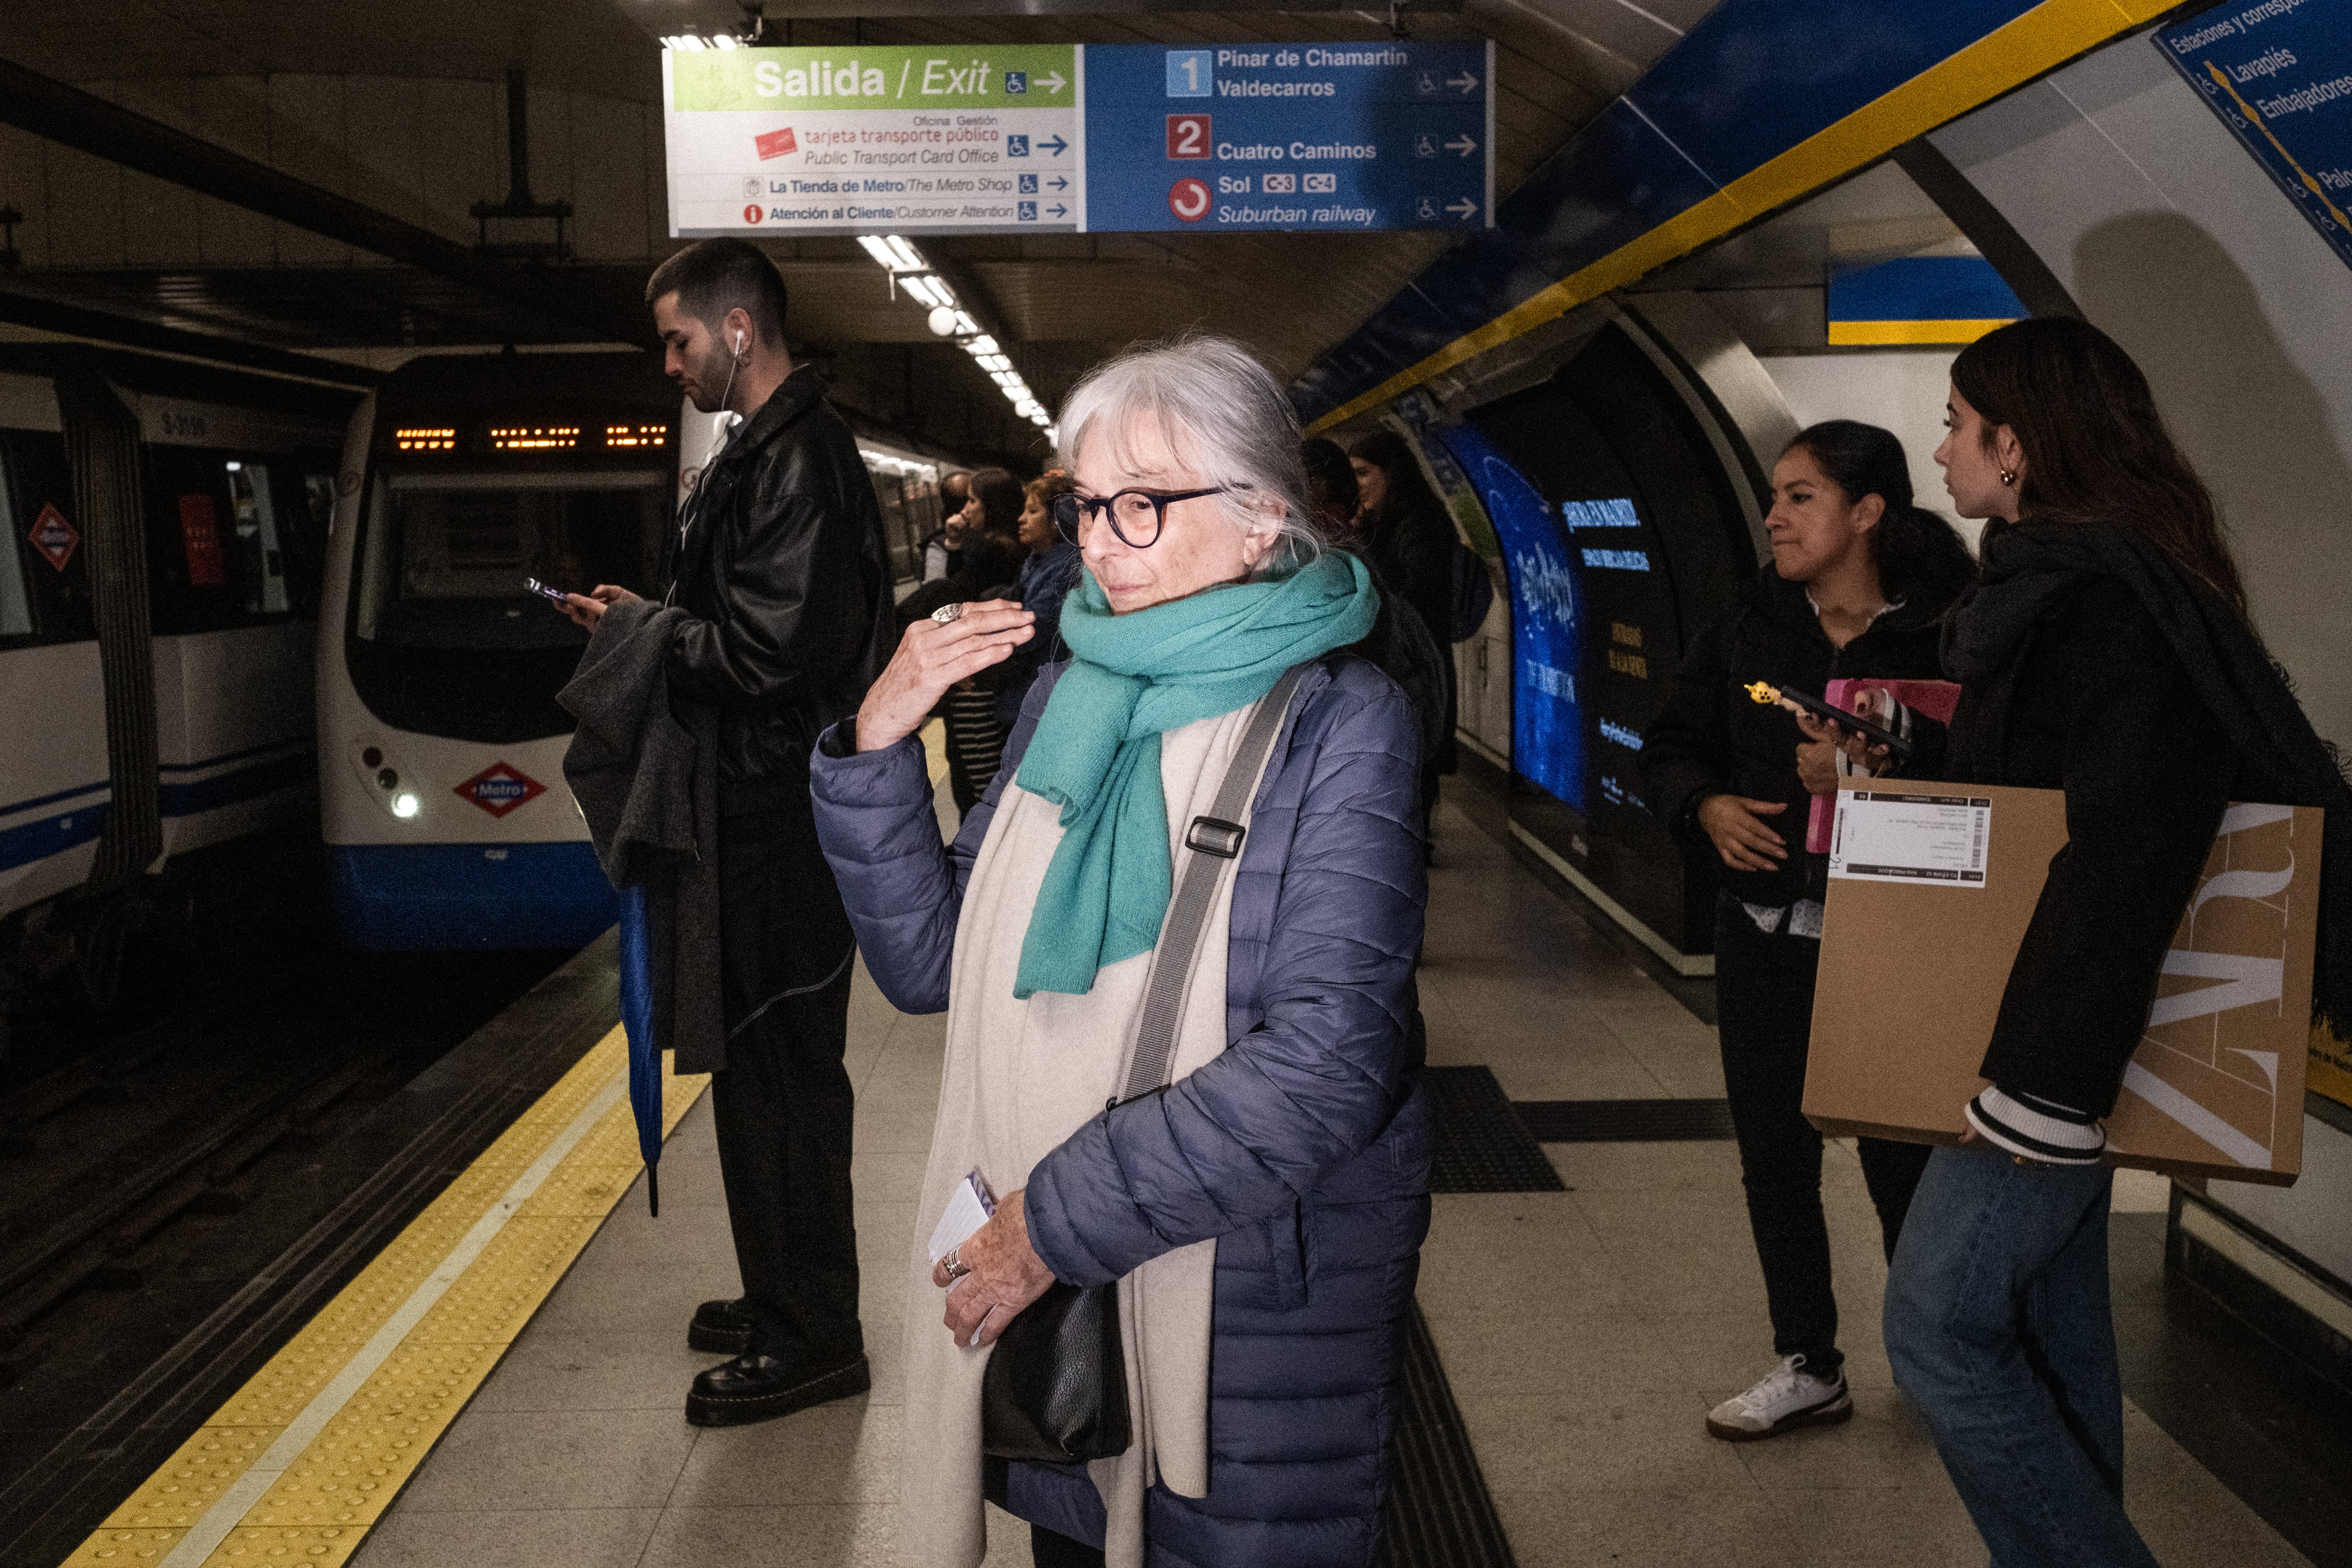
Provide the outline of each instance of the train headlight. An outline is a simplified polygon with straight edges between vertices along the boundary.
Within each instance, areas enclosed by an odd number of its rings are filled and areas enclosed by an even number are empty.
[[[421,802],[414,792],[404,790],[394,795],[390,801],[390,808],[394,817],[405,820],[416,817],[421,808]]]

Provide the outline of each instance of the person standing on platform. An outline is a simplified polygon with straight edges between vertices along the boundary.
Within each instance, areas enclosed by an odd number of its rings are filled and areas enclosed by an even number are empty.
[[[1438,797],[1440,777],[1457,771],[1457,676],[1450,649],[1455,634],[1454,578],[1458,537],[1454,524],[1402,435],[1383,430],[1356,442],[1349,455],[1358,480],[1360,507],[1358,549],[1385,590],[1411,605],[1440,654],[1443,708],[1435,731],[1437,745],[1422,758],[1421,788],[1423,822],[1433,842],[1433,810]]]
[[[1821,1190],[1823,1141],[1801,1112],[1828,858],[1802,848],[1811,789],[1834,789],[1834,742],[1823,729],[1801,727],[1780,706],[1759,706],[1741,687],[1759,680],[1819,695],[1834,677],[1937,678],[1940,618],[1974,575],[1973,562],[1951,525],[1915,505],[1904,449],[1886,430],[1836,420],[1801,432],[1777,463],[1768,526],[1773,559],[1694,643],[1643,740],[1641,758],[1650,802],[1685,841],[1702,841],[1726,867],[1715,925],[1718,1029],[1725,1079],[1779,1364],[1751,1387],[1710,1412],[1706,1429],[1727,1441],[1759,1439],[1851,1416]],[[1858,1140],[1862,1167],[1891,1258],[1927,1147],[1866,1137]]]
[[[929,583],[945,579],[954,573],[964,514],[971,499],[970,487],[971,474],[959,470],[947,472],[938,483],[942,523],[922,544],[920,583]]]
[[[1016,540],[1024,500],[1024,487],[1005,468],[986,466],[965,476],[970,498],[960,520],[960,542],[953,569],[946,578],[919,585],[897,604],[895,614],[899,630],[924,621],[944,604],[993,599],[1014,591],[1025,553]],[[994,687],[977,680],[959,684],[944,695],[940,708],[951,795],[960,815],[972,808],[998,768],[1010,724],[999,721]]]
[[[1075,492],[1076,483],[1066,472],[1055,470],[1024,486],[1024,503],[1018,522],[1018,541],[1028,554],[1020,568],[1015,598],[1033,617],[1033,638],[1017,648],[996,672],[996,715],[1003,732],[1009,736],[1030,688],[1043,666],[1068,658],[1068,650],[1058,632],[1063,603],[1082,569],[1077,544],[1062,538],[1051,514],[1055,497]]]
[[[1898,1385],[1918,1406],[1996,1567],[2151,1568],[2155,1562],[2124,1510],[2122,1392],[2109,1301],[2107,1232],[2112,1181],[2102,1129],[2144,1030],[2166,956],[2231,800],[2324,807],[2315,1009],[2340,1026],[2352,1013],[2352,794],[2263,646],[2209,493],[2166,433],[2145,376],[2112,340],[2078,319],[2042,317],[2003,327],[1964,350],[1952,367],[1947,437],[1936,455],[1958,512],[1985,519],[1982,580],[1948,619],[1945,670],[1962,684],[1943,775],[1956,782],[2063,789],[2070,842],[2054,857],[2010,974],[1981,1073],[1991,1084],[1950,1114],[1965,1143],[1933,1150],[1892,1265],[1885,1305],[1885,1341]]]
[[[688,1420],[706,1427],[752,1423],[866,1389],[851,1186],[852,1088],[843,1063],[855,942],[812,817],[808,757],[818,734],[855,709],[887,663],[896,636],[880,507],[852,435],[812,367],[793,365],[784,340],[786,289],[773,264],[748,242],[713,238],[677,251],[653,272],[646,294],[666,349],[666,370],[699,411],[727,415],[725,446],[707,463],[667,545],[667,604],[679,610],[665,668],[671,706],[716,710],[719,915],[724,1040],[712,1061],[690,1061],[681,1040],[678,1071],[713,1071],[713,1111],[743,1297],[703,1303],[688,1329],[691,1347],[733,1358],[697,1376],[688,1397]],[[610,606],[636,596],[602,584],[567,602],[575,619],[593,629]]]

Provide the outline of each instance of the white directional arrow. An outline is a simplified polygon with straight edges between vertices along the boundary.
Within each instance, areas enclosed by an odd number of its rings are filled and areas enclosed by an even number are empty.
[[[1456,140],[1444,144],[1447,150],[1455,152],[1459,156],[1467,157],[1476,150],[1476,142],[1465,133]]]
[[[1475,91],[1479,84],[1478,78],[1465,71],[1464,75],[1452,78],[1448,78],[1445,85],[1458,89],[1465,95]]]
[[[1036,84],[1047,94],[1058,94],[1066,84],[1066,79],[1060,76],[1058,72],[1053,72],[1045,77],[1036,78]]]
[[[1458,202],[1448,205],[1445,210],[1457,217],[1466,219],[1475,215],[1479,210],[1479,204],[1475,201],[1465,198]]]

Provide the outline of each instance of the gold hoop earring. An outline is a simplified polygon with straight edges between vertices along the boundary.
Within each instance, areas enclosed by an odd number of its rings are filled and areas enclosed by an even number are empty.
[[[2002,469],[2000,473],[2000,480],[2004,486],[2010,486],[2014,485],[2017,476],[2013,470]]]

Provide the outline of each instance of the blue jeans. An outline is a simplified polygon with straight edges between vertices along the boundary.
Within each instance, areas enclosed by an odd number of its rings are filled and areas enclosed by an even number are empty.
[[[1885,1343],[1899,1385],[1926,1416],[1949,1475],[1999,1568],[2156,1568],[2122,1504],[2122,1396],[2109,1301],[2107,1237],[2112,1174],[2106,1167],[2029,1167],[2002,1152],[1978,1146],[1937,1148],[1915,1194],[1891,1267],[1885,1301]]]

